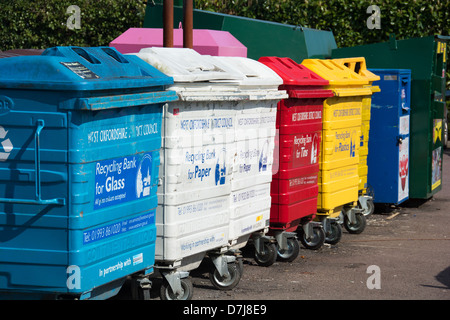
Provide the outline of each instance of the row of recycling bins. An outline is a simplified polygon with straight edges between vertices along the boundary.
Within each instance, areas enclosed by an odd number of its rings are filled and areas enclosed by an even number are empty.
[[[227,291],[237,285],[243,272],[241,249],[251,244],[256,262],[268,267],[276,260],[293,261],[299,253],[299,240],[306,248],[317,249],[325,242],[336,243],[340,240],[343,225],[351,234],[364,231],[366,215],[373,211],[373,198],[368,192],[368,178],[376,191],[389,197],[384,202],[399,203],[408,198],[409,70],[367,70],[364,58],[324,60],[308,59],[299,64],[288,58],[264,57],[257,61],[246,58],[204,56],[190,49],[146,48],[135,54],[123,55],[113,48],[53,47],[38,56],[17,57],[0,59],[0,180],[0,298],[5,299],[35,299],[56,298],[105,299],[116,295],[127,278],[132,280],[132,297],[148,299],[151,276],[162,275],[161,299],[191,299],[193,292],[188,276],[206,257],[214,263],[209,277],[216,288]],[[394,182],[389,188],[383,178],[391,175]],[[399,138],[389,151],[387,139]]]

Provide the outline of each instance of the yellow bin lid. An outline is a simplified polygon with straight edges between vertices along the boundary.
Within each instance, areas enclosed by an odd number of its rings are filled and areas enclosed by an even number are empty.
[[[374,81],[380,80],[380,77],[367,69],[366,61],[364,57],[351,57],[347,58],[333,59],[333,61],[337,61],[336,62],[344,65],[350,69],[354,72],[365,78],[369,81],[369,85],[370,84]]]
[[[330,82],[330,85],[344,86],[367,85],[369,80],[359,75],[347,67],[343,64],[333,60],[311,59],[305,59],[301,64],[305,66],[322,77]]]
[[[301,64],[325,79],[329,81],[329,86],[326,88],[332,89],[336,96],[348,96],[371,95],[372,93],[371,89],[367,87],[370,84],[368,79],[356,73],[342,63],[330,59],[326,60],[318,59],[305,59]]]

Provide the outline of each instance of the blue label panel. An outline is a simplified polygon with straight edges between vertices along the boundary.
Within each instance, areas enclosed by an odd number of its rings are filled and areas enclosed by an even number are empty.
[[[135,217],[116,222],[109,225],[100,227],[83,232],[83,245],[89,244],[99,240],[103,240],[110,237],[125,233],[129,231],[135,230],[149,225],[153,225],[155,221],[155,209],[145,214]]]
[[[152,158],[151,154],[147,153],[142,155],[135,155],[119,158],[100,161],[95,164],[95,187],[94,210],[146,197],[150,195],[152,179]]]

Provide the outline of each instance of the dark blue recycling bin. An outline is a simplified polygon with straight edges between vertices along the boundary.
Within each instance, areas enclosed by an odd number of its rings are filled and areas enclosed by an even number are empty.
[[[164,103],[178,99],[175,92],[165,90],[165,86],[173,83],[173,79],[165,75],[135,56],[124,56],[112,48],[55,47],[47,50],[40,56],[4,58],[0,62],[0,298],[40,299],[66,297],[84,299],[104,299],[116,294],[128,275],[143,278],[153,272],[156,239],[155,212],[157,205],[158,168],[160,161],[162,107]]]
[[[368,168],[368,185],[369,191],[373,192],[374,203],[400,204],[409,198],[409,150],[410,118],[410,97],[411,71],[406,69],[370,69],[370,71],[381,77],[377,84],[382,91],[372,97],[369,143],[369,152],[367,160]]]

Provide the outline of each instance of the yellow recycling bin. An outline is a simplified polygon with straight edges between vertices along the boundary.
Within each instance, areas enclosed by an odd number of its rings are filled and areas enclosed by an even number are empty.
[[[325,241],[333,245],[341,240],[342,233],[341,223],[344,223],[350,227],[353,233],[359,233],[363,231],[367,222],[362,209],[358,208],[359,182],[359,159],[363,101],[368,96],[372,95],[368,79],[356,73],[341,63],[332,60],[306,59],[301,64],[330,82],[326,88],[333,91],[334,96],[326,99],[324,105],[321,153],[319,159],[320,168],[318,184],[319,190],[317,213],[316,219],[322,223],[326,236]]]
[[[358,204],[363,210],[364,215],[367,216],[373,213],[374,209],[373,197],[370,194],[367,189],[367,178],[368,174],[367,157],[369,152],[368,145],[370,126],[371,105],[372,95],[374,92],[380,92],[380,87],[372,85],[374,81],[380,80],[380,77],[371,72],[367,69],[366,62],[364,57],[354,57],[350,58],[334,59],[332,61],[342,64],[369,81],[367,88],[370,88],[372,94],[364,96],[362,102],[362,117],[360,142],[359,165],[358,169],[359,177],[359,193]],[[351,228],[348,232],[352,232]]]

